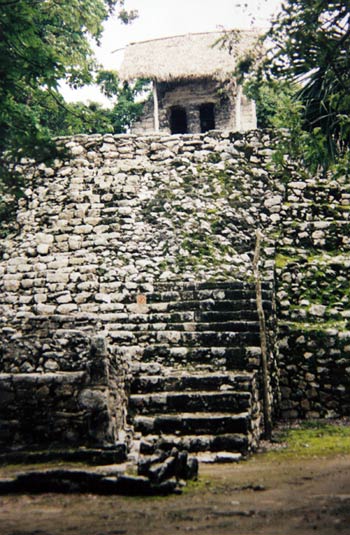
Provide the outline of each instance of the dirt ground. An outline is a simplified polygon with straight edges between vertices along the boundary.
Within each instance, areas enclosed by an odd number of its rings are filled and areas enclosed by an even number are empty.
[[[201,465],[199,481],[189,486],[182,495],[159,498],[137,498],[113,496],[44,494],[40,495],[16,495],[0,497],[0,535],[116,535],[120,534],[137,535],[168,535],[195,532],[206,535],[235,534],[240,535],[261,534],[268,535],[315,534],[329,535],[350,534],[350,455],[339,455],[332,457],[275,461],[263,455],[255,455],[250,461],[228,465]]]

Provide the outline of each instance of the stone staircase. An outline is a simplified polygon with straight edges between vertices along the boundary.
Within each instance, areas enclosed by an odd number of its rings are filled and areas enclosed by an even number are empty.
[[[260,396],[258,385],[258,371],[260,360],[260,342],[259,325],[256,307],[254,285],[242,282],[175,284],[166,283],[158,284],[154,291],[142,297],[138,312],[134,304],[130,304],[131,313],[125,322],[110,324],[110,335],[114,342],[118,358],[134,355],[133,378],[130,386],[129,409],[129,423],[133,426],[141,454],[151,454],[157,449],[169,450],[174,446],[195,453],[202,461],[236,461],[256,448],[261,432],[261,419]],[[263,289],[264,306],[267,314],[271,312],[272,289],[267,283]]]
[[[246,455],[256,446],[257,434],[258,405],[255,391],[254,374],[245,372],[238,373],[222,372],[201,373],[171,372],[165,376],[141,376],[133,382],[130,399],[130,417],[136,432],[141,433],[140,451],[143,455],[152,453],[157,449],[170,450],[174,446],[196,454],[202,461],[235,461]]]

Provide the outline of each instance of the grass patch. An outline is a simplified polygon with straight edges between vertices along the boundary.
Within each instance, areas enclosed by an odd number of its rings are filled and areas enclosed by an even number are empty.
[[[186,485],[182,490],[184,495],[185,494],[192,494],[196,492],[200,493],[205,491],[211,489],[213,485],[213,481],[210,477],[201,475],[201,470],[199,467],[199,475],[198,479],[186,481]]]
[[[342,454],[350,454],[350,426],[313,421],[311,422],[304,422],[300,424],[295,428],[286,429],[276,432],[277,441],[286,446],[279,449],[262,454],[269,460],[281,460],[285,458],[317,457],[321,457]]]

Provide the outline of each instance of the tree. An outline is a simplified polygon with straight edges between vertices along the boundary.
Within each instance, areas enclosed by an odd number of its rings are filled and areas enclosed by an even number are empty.
[[[283,127],[291,132],[288,140],[286,136],[279,145],[279,158],[282,163],[283,150],[289,156],[300,159],[305,166],[313,172],[319,169],[332,169],[344,174],[350,173],[350,52],[350,0],[329,1],[323,0],[284,0],[280,11],[272,22],[270,29],[261,39],[263,46],[263,54],[258,46],[245,54],[238,63],[236,74],[246,80],[245,89],[248,95],[257,101],[258,118],[263,126]]]
[[[150,82],[146,79],[141,79],[137,80],[133,83],[119,81],[117,72],[109,70],[101,70],[98,74],[96,80],[104,94],[114,103],[113,107],[110,111],[110,117],[113,133],[121,133],[126,132],[133,122],[139,118],[142,112],[145,98],[149,97],[150,91]],[[140,101],[141,95],[145,97]]]
[[[48,121],[42,121],[41,114],[44,107],[48,111],[63,104],[58,91],[59,81],[65,79],[73,88],[91,83],[97,66],[91,46],[92,41],[99,43],[103,28],[103,22],[118,8],[120,18],[125,22],[135,17],[136,13],[131,13],[129,17],[123,6],[125,0],[0,0],[0,189],[19,195],[20,189],[19,176],[14,173],[15,164],[24,156],[43,160],[55,155],[56,148],[51,139]]]
[[[36,112],[42,128],[46,128],[51,137],[79,134],[111,133],[115,134],[127,132],[129,128],[137,118],[142,114],[143,102],[135,99],[144,94],[148,84],[148,80],[138,80],[133,84],[121,83],[115,71],[99,70],[96,77],[96,82],[111,102],[111,106],[107,108],[96,102],[91,102],[87,104],[81,102],[73,103],[66,103],[60,94],[53,100],[47,92],[43,91],[32,107]]]
[[[269,55],[262,65],[267,79],[279,79],[292,81],[296,88],[295,101],[300,104],[299,110],[302,130],[310,134],[309,140],[314,156],[314,162],[326,170],[333,162],[349,161],[350,119],[350,2],[346,0],[333,1],[323,0],[286,0],[282,5],[281,13],[275,18],[264,42],[272,41]]]
[[[265,80],[257,79],[253,77],[246,81],[244,85],[245,94],[250,98],[255,101],[256,106],[257,122],[258,128],[272,128],[277,126],[278,118],[281,114],[282,110],[288,107],[293,98],[295,91],[292,85],[286,81],[277,79]]]

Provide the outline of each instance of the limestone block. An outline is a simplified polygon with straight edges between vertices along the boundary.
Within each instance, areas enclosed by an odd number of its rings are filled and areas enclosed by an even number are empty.
[[[101,146],[99,150],[103,153],[107,153],[111,151],[113,147],[114,149],[116,148],[114,144],[113,143],[112,145],[113,141],[111,142],[104,142],[102,146]]]
[[[92,294],[89,292],[80,292],[74,296],[74,300],[77,304],[86,303],[90,298]]]
[[[319,304],[312,304],[309,309],[309,313],[312,315],[319,317],[323,317],[325,315],[326,309],[327,307],[323,305]]]
[[[78,156],[84,153],[84,148],[82,146],[78,145],[75,145],[71,147],[70,148],[72,156]]]
[[[4,287],[5,291],[14,292],[15,292],[19,289],[20,285],[20,281],[15,279],[8,279],[4,280]]]
[[[37,253],[41,255],[46,255],[49,253],[50,249],[50,245],[46,243],[39,243],[41,244],[37,245]]]
[[[312,238],[315,240],[320,240],[324,238],[325,237],[325,233],[321,230],[317,230],[312,233]]]
[[[72,297],[70,293],[71,292],[68,292],[58,296],[56,299],[57,303],[61,304],[65,304],[73,302],[72,301]]]
[[[39,304],[42,303],[46,303],[48,298],[47,294],[41,293],[39,294],[35,294],[34,297],[34,301]]]
[[[90,303],[82,303],[79,308],[82,312],[91,313],[96,313],[98,312],[100,308],[98,304]]]
[[[106,408],[108,405],[108,399],[107,392],[101,390],[85,389],[80,393],[78,400],[81,407],[85,409],[94,410],[100,410]]]
[[[119,214],[123,216],[131,216],[133,213],[133,208],[130,206],[120,206],[118,209]]]
[[[68,245],[70,250],[73,251],[79,250],[82,246],[82,238],[77,236],[70,236],[68,240]]]
[[[60,269],[68,267],[68,255],[67,257],[59,256],[61,257],[57,257],[54,261],[48,263],[47,267],[49,268],[47,269]]]
[[[20,284],[23,289],[27,289],[32,288],[34,284],[34,280],[32,279],[23,279]]]
[[[78,310],[78,306],[76,304],[72,303],[68,304],[62,304],[57,307],[57,312],[60,314],[70,314],[77,311]]]
[[[19,297],[19,303],[24,305],[28,305],[29,304],[33,301],[33,297],[32,296],[24,295]]]
[[[163,144],[156,142],[152,142],[150,146],[150,150],[154,152],[161,151],[165,148]]]
[[[74,228],[76,234],[90,234],[93,229],[92,225],[79,225]]]
[[[329,228],[331,223],[328,221],[315,221],[314,224],[314,228],[317,229],[325,229]]]
[[[181,338],[181,333],[179,332],[173,331],[164,331],[166,332],[161,332],[157,333],[157,341],[160,343],[167,343],[174,344],[179,342]]]
[[[111,302],[111,298],[110,294],[104,293],[98,293],[96,294],[95,295],[95,301],[100,302],[110,303]]]
[[[100,223],[101,219],[102,218],[96,217],[85,217],[84,219],[84,223],[93,227],[95,227]]]
[[[92,161],[97,160],[98,156],[98,153],[95,151],[88,151],[86,156],[89,161]]]
[[[269,209],[270,209],[271,211],[272,207],[280,206],[282,202],[282,196],[278,195],[274,195],[276,196],[268,197],[264,202],[264,206]]]
[[[39,314],[47,315],[54,314],[56,310],[56,306],[54,305],[48,305],[40,303],[36,305],[35,309],[38,314]]]
[[[36,240],[37,244],[43,243],[51,245],[54,241],[54,237],[52,234],[40,232],[36,235]]]
[[[69,274],[68,272],[60,271],[48,271],[47,274],[47,282],[52,283],[67,283],[69,279]]]
[[[300,181],[292,181],[288,183],[288,188],[292,188],[294,189],[301,190],[305,189],[307,185],[306,182]]]
[[[85,281],[81,282],[77,285],[77,289],[80,291],[91,291],[96,290],[98,286],[98,282],[97,281],[93,281],[89,280],[91,281]]]
[[[55,170],[49,167],[46,167],[44,170],[44,175],[47,177],[53,177],[55,174]]]
[[[58,364],[55,360],[51,359],[48,359],[44,364],[44,369],[48,371],[56,371],[59,369],[59,365]]]

